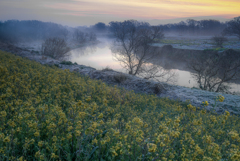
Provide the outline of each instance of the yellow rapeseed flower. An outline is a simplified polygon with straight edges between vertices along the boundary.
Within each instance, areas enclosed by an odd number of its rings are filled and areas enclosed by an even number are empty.
[[[57,141],[57,137],[55,136],[53,136],[52,139],[55,143]]]
[[[44,160],[44,155],[40,155],[40,159],[43,160]]]
[[[97,144],[98,142],[96,138],[92,141],[93,144]]]
[[[68,131],[70,131],[74,128],[71,126],[69,126],[67,130]]]
[[[231,131],[227,134],[229,134],[233,140],[240,138],[239,137],[239,133],[238,135],[237,131]]]
[[[2,111],[0,112],[1,116],[2,118],[3,116],[3,118],[7,116],[7,112],[6,111]]]
[[[5,137],[3,141],[6,142],[10,142],[10,137],[8,136],[6,137]]]
[[[69,132],[67,135],[67,139],[71,139],[72,137],[72,136]]]
[[[76,136],[80,136],[81,132],[78,130],[76,130],[75,133]]]
[[[51,158],[57,158],[58,157],[55,153],[51,153]]]
[[[40,135],[38,131],[37,130],[34,134],[35,137],[38,137]]]
[[[149,143],[147,144],[148,148],[148,151],[151,152],[155,152],[157,148],[157,145],[153,143]]]
[[[225,115],[228,116],[230,116],[230,113],[227,111],[225,111]]]
[[[204,101],[206,102],[202,102],[202,103],[204,106],[208,106],[209,105],[208,101]]]
[[[24,157],[22,156],[17,160],[22,161],[24,161]]]
[[[225,98],[221,95],[218,95],[217,98],[219,102],[223,102]]]
[[[39,152],[41,151],[37,151],[35,154],[35,157],[38,158],[39,158],[41,153]]]
[[[101,112],[100,115],[98,117],[99,119],[103,118],[103,114]]]
[[[45,144],[44,143],[43,141],[39,141],[38,144],[39,147],[41,147]]]

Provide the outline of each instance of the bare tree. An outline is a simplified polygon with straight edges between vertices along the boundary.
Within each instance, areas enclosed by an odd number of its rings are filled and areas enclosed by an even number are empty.
[[[143,70],[139,75],[145,79],[153,79],[157,81],[166,82],[176,83],[178,74],[176,73],[172,70],[168,69],[164,69],[164,68],[158,65],[153,64],[149,63],[145,63],[147,64],[143,64]]]
[[[223,48],[223,43],[229,40],[224,36],[220,35],[219,35],[217,36],[212,37],[212,39],[216,45],[218,47]]]
[[[90,31],[88,40],[91,42],[93,42],[97,40],[96,34],[92,32],[91,33]]]
[[[92,32],[88,33],[87,32],[83,32],[79,29],[75,29],[73,35],[73,37],[74,41],[80,44],[86,43],[88,42],[92,42],[97,40],[96,35],[96,34]]]
[[[67,54],[70,50],[70,49],[67,45],[67,44],[64,39],[60,38],[49,38],[45,40],[42,44],[42,55],[48,56],[53,58],[56,59],[60,60],[66,57],[67,56],[69,55]]]
[[[129,74],[136,75],[140,75],[147,79],[151,79],[166,76],[170,72],[160,72],[164,69],[159,66],[151,64],[158,56],[157,48],[150,45],[157,39],[162,39],[164,36],[163,32],[161,28],[157,26],[151,26],[147,23],[141,23],[137,21],[131,20],[122,22],[114,22],[110,23],[111,30],[113,33],[116,41],[114,43],[112,50],[114,54],[114,58],[120,62],[123,67],[127,70]]]
[[[87,40],[87,35],[88,37],[87,33],[85,33],[78,29],[75,29],[73,34],[73,38],[76,42],[81,43],[85,43]]]
[[[225,34],[228,34],[233,35],[238,37],[240,41],[240,17],[235,17],[235,18],[227,23],[227,28],[224,28],[226,29],[222,32]]]
[[[223,53],[214,53],[209,56],[207,52],[204,56],[198,57],[193,58],[188,65],[190,70],[192,71],[191,75],[195,78],[199,85],[199,88],[203,90],[218,92],[224,92],[228,91],[229,87],[227,83],[231,82],[232,81],[238,81],[240,80],[240,76],[239,72],[240,68],[240,58],[239,53],[233,50],[228,50]]]

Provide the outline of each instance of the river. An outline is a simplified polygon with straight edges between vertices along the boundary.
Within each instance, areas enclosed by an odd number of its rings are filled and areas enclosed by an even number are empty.
[[[101,42],[97,44],[93,45],[86,46],[79,48],[71,50],[71,55],[69,59],[71,62],[75,62],[82,65],[90,66],[99,70],[103,69],[107,67],[108,67],[114,70],[122,72],[126,72],[126,70],[122,68],[122,67],[118,61],[114,59],[112,52],[110,48],[112,42],[106,39],[100,39]],[[187,71],[176,69],[172,69],[177,75],[177,79],[175,83],[177,85],[186,87],[193,88],[198,86],[197,82],[194,79],[189,71]],[[229,83],[229,84],[231,88],[230,92],[240,92],[240,84]]]

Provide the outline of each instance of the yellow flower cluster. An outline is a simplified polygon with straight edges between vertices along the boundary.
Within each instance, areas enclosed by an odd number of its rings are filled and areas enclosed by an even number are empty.
[[[156,152],[157,148],[157,145],[152,143],[149,143],[148,146],[148,151],[151,152]]]
[[[223,102],[225,98],[221,95],[219,95],[218,94],[217,99],[219,102]]]
[[[204,106],[208,106],[209,105],[208,101],[204,101],[206,102],[202,102],[202,103]]]
[[[54,66],[47,66],[0,51],[0,160],[16,160],[20,161],[27,160],[127,160],[220,160],[240,160],[240,118],[227,112],[223,115],[214,115],[204,110],[199,110],[190,104],[182,103],[164,98],[159,98],[153,95],[145,95],[110,86],[98,80],[92,80],[76,73],[72,73],[67,70],[61,70]],[[218,101],[222,102],[225,98],[219,96]],[[208,102],[204,102],[203,105],[208,105]]]

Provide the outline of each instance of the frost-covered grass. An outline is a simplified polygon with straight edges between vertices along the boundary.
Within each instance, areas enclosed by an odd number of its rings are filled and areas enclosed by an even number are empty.
[[[199,36],[189,36],[191,37],[185,36],[174,36],[176,37],[170,36],[171,37],[166,36],[166,38],[162,40],[157,40],[155,44],[153,45],[160,46],[166,45],[168,44],[172,45],[174,48],[185,49],[198,50],[202,50],[206,49],[211,50],[222,51],[228,49],[235,49],[239,50],[240,48],[240,42],[238,39],[230,37],[228,37],[228,41],[224,43],[223,44],[224,48],[220,49],[216,47],[214,43],[211,39],[211,36],[207,36],[203,37]]]

